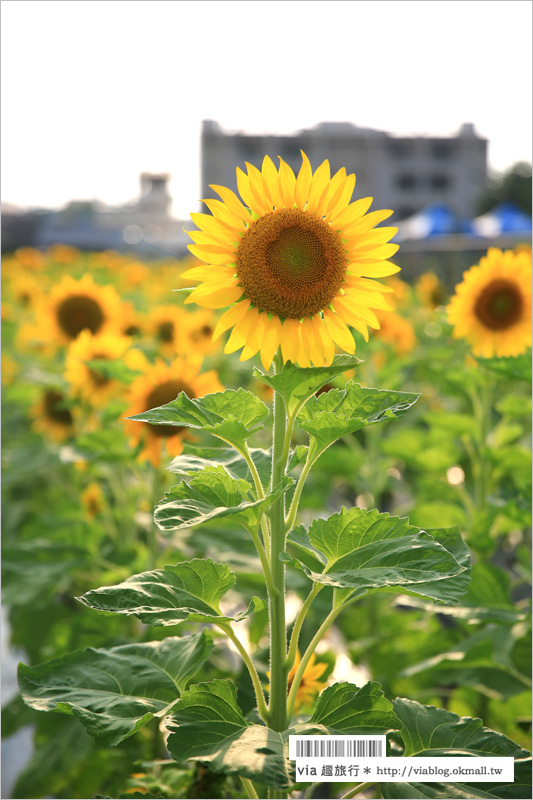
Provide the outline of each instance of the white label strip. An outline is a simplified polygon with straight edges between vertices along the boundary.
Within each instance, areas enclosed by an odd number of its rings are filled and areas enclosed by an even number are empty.
[[[489,757],[370,757],[366,758],[348,757],[326,757],[296,758],[296,781],[301,782],[348,782],[352,781],[369,782],[408,782],[425,783],[446,781],[452,783],[477,782],[514,782],[514,759],[510,757]],[[289,744],[289,759],[291,750]]]

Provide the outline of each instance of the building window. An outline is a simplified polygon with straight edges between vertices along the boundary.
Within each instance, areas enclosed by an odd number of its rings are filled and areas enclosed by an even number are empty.
[[[398,210],[398,215],[399,219],[403,220],[408,218],[416,214],[417,209],[411,206],[401,206]]]
[[[432,175],[430,182],[431,188],[437,190],[447,190],[450,186],[450,181],[447,175]]]
[[[403,159],[412,155],[412,143],[403,141],[392,141],[388,143],[388,150],[391,156],[396,159]]]
[[[451,145],[447,142],[433,142],[431,149],[432,155],[437,159],[448,159],[451,155]]]
[[[397,176],[395,181],[397,187],[401,190],[413,190],[416,186],[416,180],[415,176],[411,174],[406,173]]]

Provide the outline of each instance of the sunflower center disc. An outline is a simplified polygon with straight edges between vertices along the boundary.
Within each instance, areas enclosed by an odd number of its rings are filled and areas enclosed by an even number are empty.
[[[340,237],[326,222],[312,214],[298,209],[280,209],[264,216],[253,222],[240,241],[236,259],[236,269],[242,288],[253,304],[260,309],[283,318],[300,318],[310,316],[327,307],[342,285],[347,265],[347,257]]]
[[[97,333],[104,322],[104,314],[98,302],[92,298],[85,295],[72,295],[61,302],[58,307],[57,312],[57,322],[64,333],[71,339],[75,339],[82,330],[87,329],[93,334]]]
[[[43,404],[46,416],[52,421],[61,425],[67,426],[71,426],[73,421],[71,413],[64,405],[64,398],[61,393],[53,390],[49,390],[45,392]]]
[[[195,397],[195,394],[190,387],[182,381],[176,379],[165,382],[153,389],[148,396],[146,402],[147,405],[146,410],[153,409],[171,402],[177,398],[178,394],[183,391],[189,397]],[[183,430],[183,426],[163,425],[148,423],[148,426],[155,435],[161,437],[171,437]]]
[[[493,280],[482,292],[475,303],[475,313],[479,320],[488,328],[492,330],[503,330],[511,326],[520,319],[522,308],[522,298],[516,286],[512,283],[503,279]]]
[[[174,338],[174,323],[171,321],[166,321],[161,323],[158,327],[157,332],[157,336],[160,341],[167,343],[173,342]]]

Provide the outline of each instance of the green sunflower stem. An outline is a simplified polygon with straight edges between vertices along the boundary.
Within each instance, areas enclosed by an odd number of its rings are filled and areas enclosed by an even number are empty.
[[[270,511],[271,543],[271,569],[272,581],[276,591],[269,599],[270,639],[270,689],[269,722],[271,729],[280,732],[287,728],[287,682],[288,670],[286,662],[287,652],[287,644],[285,610],[285,567],[280,558],[285,549],[285,504],[283,495],[272,504]],[[271,488],[278,487],[285,473],[284,448],[287,424],[287,418],[283,397],[276,391],[274,397],[274,413],[273,438]],[[279,351],[274,360],[274,371],[280,371],[282,364],[282,359]]]

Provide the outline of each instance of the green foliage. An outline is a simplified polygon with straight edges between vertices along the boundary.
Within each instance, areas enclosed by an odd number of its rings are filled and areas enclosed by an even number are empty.
[[[183,391],[178,395],[177,399],[165,405],[131,417],[132,420],[143,421],[155,425],[167,425],[200,429],[242,448],[242,443],[264,427],[265,418],[269,415],[269,409],[256,395],[241,389],[206,395],[201,398],[190,399]]]
[[[344,509],[325,520],[315,520],[309,530],[309,540],[316,553],[323,555],[325,566],[323,572],[317,573],[302,564],[302,568],[314,581],[335,587],[353,589],[359,591],[396,587],[444,602],[456,602],[458,597],[466,591],[468,580],[468,569],[431,535],[409,524],[408,520],[358,508]]]
[[[398,724],[391,704],[385,697],[379,684],[375,682],[370,682],[359,689],[351,683],[338,683],[325,689],[321,694],[309,723],[322,725],[330,735],[343,734],[363,735],[370,734],[383,734]]]
[[[295,365],[290,362],[286,362],[278,373],[271,375],[255,368],[254,375],[281,395],[286,405],[287,414],[292,417],[305,403],[309,399],[330,381],[344,372],[355,368],[362,363],[360,359],[349,355],[336,355],[331,365],[327,367],[320,367],[302,368]]]
[[[235,585],[235,575],[226,564],[216,563],[209,559],[196,559],[133,576],[120,584],[90,591],[78,599],[85,605],[100,612],[134,615],[146,624],[157,626],[175,625],[185,620],[200,622],[226,622],[232,620],[240,620],[262,608],[262,602],[257,598],[253,598],[247,611],[233,617],[224,616],[220,610],[220,599]]]
[[[170,637],[161,642],[125,645],[107,650],[90,648],[84,651],[77,651],[36,667],[19,666],[19,684],[22,696],[27,705],[41,711],[55,710],[76,716],[100,746],[115,745],[133,734],[155,717],[165,716],[175,703],[191,678],[207,660],[212,650],[212,639],[206,631],[199,634],[182,638]]]
[[[251,779],[279,788],[287,786],[289,782],[286,762],[281,735],[262,725],[250,724],[244,717],[237,703],[235,688],[230,681],[217,680],[195,685],[183,694],[172,715],[165,724],[169,730],[168,747],[171,753],[178,762],[193,759],[208,763],[213,771],[229,774],[237,773]]]
[[[335,389],[310,399],[300,413],[298,420],[300,427],[307,431],[311,438],[311,445],[317,455],[343,436],[353,433],[378,422],[402,417],[417,400],[419,395],[411,393],[395,392],[362,387],[351,380],[343,390]]]
[[[248,529],[255,529],[259,524],[261,517],[268,507],[289,488],[292,483],[291,478],[285,478],[282,484],[264,498],[259,500],[250,500],[251,484],[244,480],[231,477],[221,465],[217,467],[206,467],[188,483],[184,482],[172,488],[155,510],[154,518],[160,530],[179,530],[211,521],[228,515]]]

